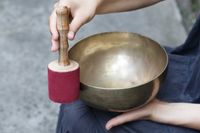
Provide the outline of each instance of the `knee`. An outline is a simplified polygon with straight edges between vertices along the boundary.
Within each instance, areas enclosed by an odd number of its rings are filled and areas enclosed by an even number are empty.
[[[73,133],[72,130],[78,126],[75,126],[80,124],[81,117],[82,119],[84,116],[84,115],[88,114],[89,109],[90,108],[81,101],[79,100],[76,101],[68,104],[62,104],[60,110],[60,111],[62,114],[62,115],[59,119],[62,121],[56,126],[60,128],[56,129],[63,132],[57,132],[60,133],[66,133],[68,131],[69,133]]]
[[[103,129],[96,118],[96,117],[90,108],[81,101],[79,100],[69,104],[63,104],[61,107],[62,116],[60,117],[61,121],[59,125],[58,126],[57,133],[83,133],[81,132],[90,133],[103,133],[104,131]]]
[[[63,121],[67,121],[67,123],[71,123],[74,124],[76,122],[84,115],[89,111],[89,107],[86,105],[81,100],[77,100],[71,103],[65,104],[63,104],[61,106],[61,111],[63,115],[62,117]]]

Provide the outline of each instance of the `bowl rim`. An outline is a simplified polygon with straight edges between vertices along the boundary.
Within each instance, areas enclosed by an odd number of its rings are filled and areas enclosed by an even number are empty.
[[[80,83],[86,86],[91,87],[96,89],[109,90],[123,90],[139,87],[149,83],[160,77],[165,71],[167,67],[169,62],[169,58],[167,53],[164,47],[160,45],[157,41],[155,41],[148,37],[137,33],[131,32],[115,31],[111,31],[113,32],[102,32],[91,35],[88,36],[80,40],[73,45],[69,50],[69,53],[71,49],[80,43],[87,39],[89,39],[96,36],[110,34],[129,34],[136,35],[141,37],[146,38],[150,40],[159,46],[164,52],[166,57],[166,61],[165,65],[162,70],[158,75],[154,77],[151,80],[135,85],[136,86],[124,87],[121,88],[113,87],[108,88],[102,87],[91,85],[86,84],[80,81]]]

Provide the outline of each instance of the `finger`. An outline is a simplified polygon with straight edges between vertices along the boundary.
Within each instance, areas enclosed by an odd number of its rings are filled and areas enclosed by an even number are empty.
[[[113,127],[124,124],[125,123],[132,121],[137,120],[141,118],[145,117],[146,111],[144,110],[139,110],[141,109],[133,111],[132,111],[124,113],[118,116],[113,118],[107,122],[106,127],[107,130],[109,130]]]
[[[54,40],[58,40],[58,36],[59,37],[56,25],[56,17],[57,19],[56,15],[56,11],[54,10],[51,15],[49,19],[49,28],[51,33]]]
[[[49,27],[52,37],[52,46],[51,50],[53,51],[57,51],[59,46],[57,45],[59,44],[58,41],[59,36],[56,26],[56,14],[55,9],[52,13],[51,17],[50,15],[49,23]]]
[[[85,24],[87,22],[88,18],[87,16],[80,13],[77,13],[73,19],[70,25],[70,28],[68,29],[70,29],[68,33],[68,39],[73,40],[77,31],[79,30],[81,26]]]
[[[122,114],[118,116],[114,118],[113,118],[106,123],[106,129],[109,130],[113,127],[123,124],[128,121],[127,118],[128,118],[127,115],[123,114]]]
[[[53,39],[51,39],[52,46],[51,49],[52,52],[56,52],[58,50],[59,46],[59,45],[58,41],[56,41]]]

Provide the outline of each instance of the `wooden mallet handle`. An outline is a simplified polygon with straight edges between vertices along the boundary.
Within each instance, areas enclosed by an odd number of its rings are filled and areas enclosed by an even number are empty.
[[[57,17],[57,28],[59,35],[59,55],[58,64],[62,66],[65,66],[70,64],[69,58],[68,55],[68,49],[69,47],[67,35],[69,30],[69,8],[62,6],[58,7],[57,7],[56,11]]]

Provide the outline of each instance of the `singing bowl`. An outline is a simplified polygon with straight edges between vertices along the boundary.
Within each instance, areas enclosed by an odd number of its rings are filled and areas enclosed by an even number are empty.
[[[105,110],[118,111],[124,111],[135,108],[140,107],[144,105],[153,99],[156,95],[159,89],[161,81],[164,75],[168,62],[168,57],[166,51],[156,42],[144,36],[137,34],[133,33],[119,32],[110,32],[108,33],[102,33],[91,36],[84,39],[74,45],[69,51],[69,57],[74,60],[78,62],[80,66],[80,78],[81,86],[80,97],[84,102],[90,106],[101,109]]]

